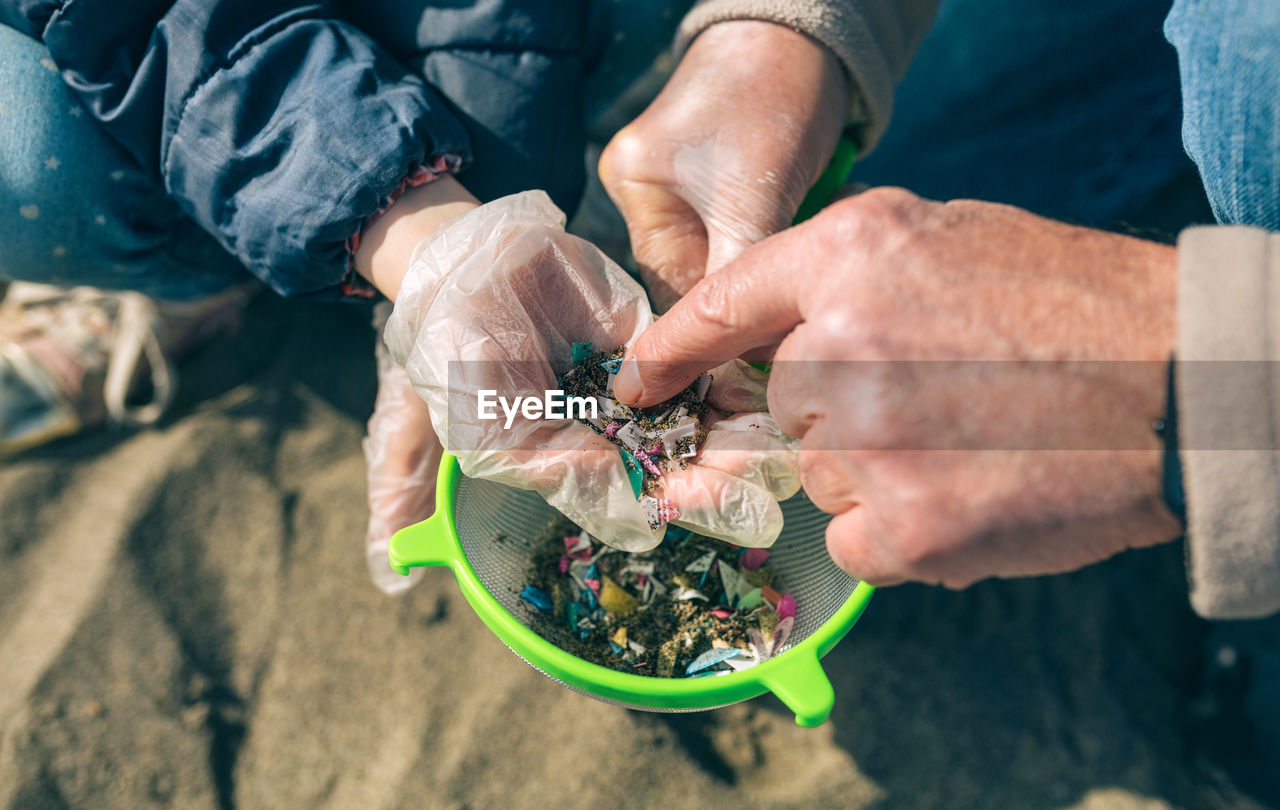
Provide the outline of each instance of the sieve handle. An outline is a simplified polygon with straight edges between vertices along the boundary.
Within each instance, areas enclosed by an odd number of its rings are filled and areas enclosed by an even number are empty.
[[[408,575],[410,568],[424,566],[454,566],[457,561],[457,547],[444,511],[439,509],[430,517],[400,530],[393,535],[389,545],[389,560],[391,568],[401,575]]]
[[[776,671],[764,680],[764,685],[795,713],[797,724],[803,727],[816,727],[826,721],[834,706],[835,698],[833,686],[822,667],[814,650],[794,650],[778,658]]]

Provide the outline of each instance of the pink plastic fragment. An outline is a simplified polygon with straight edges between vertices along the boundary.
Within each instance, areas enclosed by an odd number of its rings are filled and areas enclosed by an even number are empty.
[[[590,588],[598,599],[600,592],[600,581],[595,579],[584,579],[585,584]]]
[[[561,574],[567,573],[570,567],[571,562],[569,557],[566,555],[562,555],[558,564],[558,569]]]
[[[604,432],[605,436],[611,439],[615,438],[615,435],[619,429],[619,425],[615,423],[611,423],[607,425]]]
[[[637,449],[633,454],[637,460],[641,463],[645,470],[656,476],[661,476],[662,472],[654,463],[648,454],[642,449]]]
[[[794,616],[796,612],[796,602],[794,597],[789,594],[784,594],[779,601],[777,612],[780,618],[783,619]]]
[[[591,544],[589,538],[582,536],[566,536],[564,540],[566,555],[572,559],[585,561],[591,559]]]
[[[716,607],[709,612],[716,618],[725,619],[729,618],[734,614],[731,610],[721,607]]]
[[[759,569],[768,560],[770,553],[767,549],[759,548],[751,548],[741,555],[739,561],[741,565],[745,570],[754,571]]]

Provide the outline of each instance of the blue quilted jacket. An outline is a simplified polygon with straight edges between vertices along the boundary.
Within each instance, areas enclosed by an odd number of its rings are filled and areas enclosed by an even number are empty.
[[[566,211],[575,206],[583,178],[583,75],[600,27],[589,0],[480,0],[476,2],[233,0],[0,0],[0,21],[45,42],[66,81],[100,123],[155,175],[185,212],[212,234],[253,273],[286,297],[338,298],[347,262],[345,243],[415,167],[452,152],[462,156],[461,181],[483,201],[528,188],[545,188]]]

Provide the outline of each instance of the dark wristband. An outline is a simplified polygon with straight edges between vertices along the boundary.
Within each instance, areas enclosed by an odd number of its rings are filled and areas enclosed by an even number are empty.
[[[1168,366],[1166,404],[1165,417],[1157,422],[1156,431],[1163,441],[1162,488],[1163,499],[1170,510],[1185,527],[1186,523],[1186,506],[1178,439],[1175,378],[1176,358],[1171,357]]]

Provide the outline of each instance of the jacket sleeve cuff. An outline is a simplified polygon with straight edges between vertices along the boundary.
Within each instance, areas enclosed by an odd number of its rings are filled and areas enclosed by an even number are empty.
[[[417,167],[429,167],[449,155],[455,156],[450,170],[464,170],[471,157],[466,131],[433,91],[353,28],[336,21],[305,19],[291,22],[238,53],[236,59],[212,72],[186,99],[162,156],[161,168],[168,190],[188,214],[223,243],[251,272],[285,297],[333,300],[348,296],[348,241]],[[290,77],[271,98],[264,98],[262,87],[278,76]]]
[[[1180,451],[1188,512],[1188,570],[1193,608],[1207,618],[1249,618],[1280,612],[1280,442],[1280,374],[1273,372],[1280,355],[1280,235],[1245,227],[1190,228],[1179,237],[1179,319],[1177,393]]]
[[[702,0],[686,15],[677,31],[675,51],[679,57],[698,34],[716,23],[746,19],[766,21],[788,26],[815,39],[829,49],[842,64],[850,80],[851,89],[848,118],[861,154],[869,152],[887,127],[892,109],[894,88],[905,72],[936,12],[937,0],[863,0],[851,3],[832,0]]]

